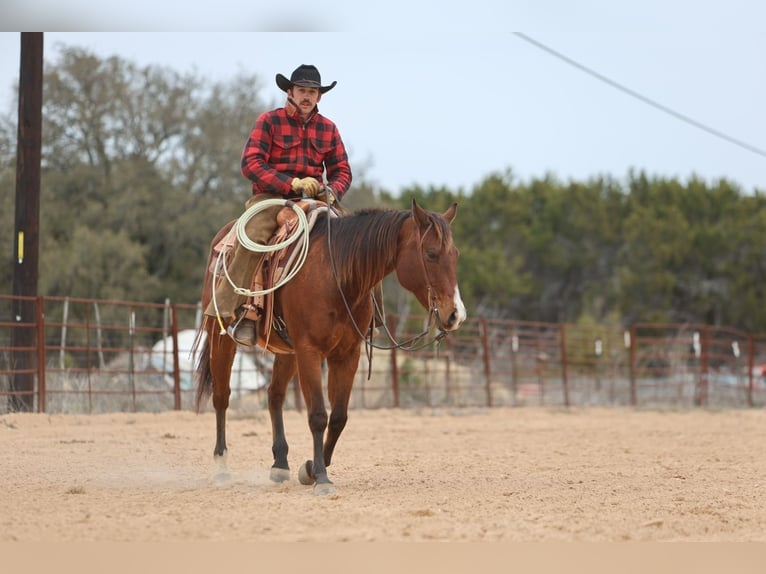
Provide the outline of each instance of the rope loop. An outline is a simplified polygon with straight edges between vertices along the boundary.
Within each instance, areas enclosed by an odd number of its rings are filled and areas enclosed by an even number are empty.
[[[274,286],[261,290],[252,290],[235,285],[228,272],[223,250],[219,253],[216,268],[220,267],[232,287],[237,294],[249,297],[264,295],[275,291],[291,280],[301,269],[308,255],[309,245],[308,220],[304,211],[297,203],[282,199],[275,198],[261,201],[248,208],[238,219],[229,234],[234,234],[241,245],[249,251],[260,253],[267,253],[279,251],[300,240],[299,252],[294,264],[284,276]],[[274,206],[286,206],[289,204],[298,217],[298,230],[283,241],[271,245],[257,243],[248,237],[245,230],[246,225],[257,213]]]

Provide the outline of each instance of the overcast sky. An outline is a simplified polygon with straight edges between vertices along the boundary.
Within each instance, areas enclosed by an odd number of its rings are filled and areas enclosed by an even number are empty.
[[[331,9],[320,12],[315,3],[294,2],[295,12],[262,8],[243,0],[220,0],[215,13],[203,12],[200,3],[148,2],[141,0],[90,9],[90,2],[72,2],[65,16],[56,1],[5,0],[2,29],[184,30],[188,32],[46,32],[45,59],[54,63],[60,45],[87,48],[102,57],[116,55],[142,65],[157,64],[224,82],[240,72],[254,73],[267,85],[259,96],[280,106],[284,97],[273,81],[277,72],[288,76],[298,64],[313,63],[320,69],[324,83],[339,82],[320,102],[320,111],[338,124],[355,166],[373,182],[394,193],[411,184],[444,186],[469,192],[489,174],[510,169],[520,181],[552,174],[563,182],[607,175],[623,180],[631,168],[656,176],[686,180],[693,174],[712,183],[724,177],[748,192],[766,187],[766,3],[751,1],[707,2],[646,0],[642,2],[531,2],[521,7],[504,0],[476,0],[445,9],[442,2],[387,2],[385,8],[342,0],[330,2]],[[11,103],[18,78],[20,33],[0,32],[0,113],[15,112]],[[270,32],[266,30],[335,30],[331,33]],[[223,33],[198,32],[198,28],[217,28]],[[243,145],[252,125],[242,126]],[[33,14],[50,14],[47,21]],[[559,57],[527,39],[558,53]]]

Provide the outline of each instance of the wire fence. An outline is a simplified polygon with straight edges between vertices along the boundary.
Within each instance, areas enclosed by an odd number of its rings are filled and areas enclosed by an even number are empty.
[[[369,349],[362,354],[352,394],[351,408],[378,408],[631,405],[645,407],[759,407],[766,405],[766,335],[749,334],[732,328],[685,324],[636,324],[626,328],[469,318],[460,329],[436,344],[416,351]],[[150,412],[193,409],[196,386],[194,371],[197,359],[190,350],[202,317],[200,305],[41,297],[0,296],[0,414],[18,410],[52,413]],[[271,356],[259,349],[239,349],[231,377],[233,407],[265,409],[267,385],[271,375]],[[388,315],[388,327],[397,340],[404,340],[422,331],[426,315]],[[303,408],[298,384],[295,380],[285,408]]]

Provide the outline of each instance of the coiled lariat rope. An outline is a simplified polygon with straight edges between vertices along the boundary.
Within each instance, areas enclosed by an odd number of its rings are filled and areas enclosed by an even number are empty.
[[[253,290],[236,285],[230,277],[226,264],[226,249],[221,249],[216,260],[215,269],[222,269],[226,279],[238,295],[249,297],[268,294],[275,291],[287,283],[299,272],[307,257],[309,245],[308,219],[304,211],[296,202],[284,199],[275,198],[261,201],[248,208],[237,220],[226,238],[226,245],[232,236],[236,236],[240,244],[249,251],[260,253],[268,253],[281,250],[301,239],[298,254],[288,271],[280,280],[271,287],[261,290]],[[278,205],[291,207],[298,217],[298,229],[284,240],[273,245],[257,243],[249,238],[245,230],[246,224],[258,213],[266,209]],[[215,289],[213,289],[212,300],[218,322],[224,334],[225,328],[217,304]]]

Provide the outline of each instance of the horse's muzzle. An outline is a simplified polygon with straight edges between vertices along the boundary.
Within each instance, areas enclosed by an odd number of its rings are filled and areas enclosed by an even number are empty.
[[[437,310],[435,314],[438,327],[443,331],[448,332],[457,330],[462,323],[466,318],[465,308],[462,306],[457,306],[447,315],[446,320],[442,318],[442,314]]]
[[[458,321],[457,314],[458,313],[454,312],[449,315],[446,322],[440,321],[441,325],[440,325],[442,329],[446,331],[450,331],[456,329],[459,324]]]

